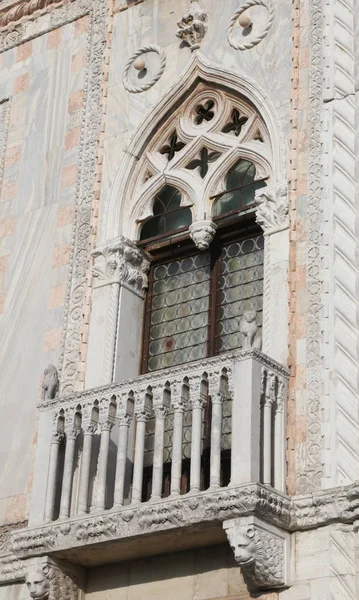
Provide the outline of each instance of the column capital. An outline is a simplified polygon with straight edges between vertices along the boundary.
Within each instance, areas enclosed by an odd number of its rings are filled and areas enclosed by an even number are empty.
[[[271,234],[289,227],[289,214],[288,187],[286,181],[275,185],[262,188],[256,192],[255,199],[257,207],[256,216],[256,220],[263,230],[265,234]]]
[[[95,279],[95,287],[99,287],[116,283],[123,285],[141,296],[148,285],[147,276],[150,264],[150,256],[145,252],[137,247],[135,243],[120,235],[120,237],[96,248],[92,253],[94,259],[93,270],[93,275]]]

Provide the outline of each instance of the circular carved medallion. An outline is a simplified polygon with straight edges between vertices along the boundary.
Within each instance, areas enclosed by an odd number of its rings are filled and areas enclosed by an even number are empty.
[[[139,93],[147,90],[153,86],[160,78],[165,70],[166,62],[166,57],[164,51],[156,45],[147,45],[137,50],[129,59],[124,69],[123,80],[124,87],[131,93]],[[139,57],[141,57],[141,61],[138,61]],[[144,67],[139,69],[139,65],[141,68],[144,64]]]
[[[247,0],[234,14],[229,23],[227,34],[228,41],[231,47],[237,50],[247,50],[252,48],[264,39],[272,26],[274,19],[274,8],[272,0]],[[251,13],[251,18],[249,18],[249,9],[253,9]],[[247,11],[247,20],[243,17]],[[266,9],[261,13],[260,14],[260,9]],[[240,19],[242,15],[242,26]],[[240,30],[241,35],[237,35]]]

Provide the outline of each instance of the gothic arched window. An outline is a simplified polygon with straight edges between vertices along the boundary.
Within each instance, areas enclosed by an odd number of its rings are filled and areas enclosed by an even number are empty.
[[[137,218],[139,225],[139,244],[152,255],[145,314],[142,366],[142,372],[157,370],[212,356],[221,352],[242,348],[244,341],[243,319],[254,320],[258,335],[252,342],[259,348],[262,323],[264,244],[262,231],[255,221],[255,194],[270,177],[271,149],[266,126],[256,110],[241,98],[218,89],[211,89],[201,84],[168,118],[150,141],[137,170],[137,191],[143,217]],[[196,236],[203,223],[204,230]],[[167,182],[178,182],[178,186]]]

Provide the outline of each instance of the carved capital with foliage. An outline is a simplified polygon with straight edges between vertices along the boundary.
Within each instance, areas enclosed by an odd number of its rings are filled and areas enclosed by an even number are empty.
[[[149,256],[143,251],[136,246],[136,244],[122,236],[120,238],[98,248],[93,251],[92,255],[94,259],[93,272],[97,287],[114,283],[125,285],[134,291],[141,294],[147,287],[148,283],[147,276],[150,263]]]
[[[289,227],[288,187],[286,183],[285,183],[275,185],[262,188],[256,192],[255,200],[257,205],[256,218],[257,222],[262,228],[265,233],[269,233]]]
[[[223,524],[229,543],[233,551],[236,562],[242,567],[244,575],[251,589],[281,588],[289,585],[289,568],[290,534],[253,516],[242,517],[226,521]]]

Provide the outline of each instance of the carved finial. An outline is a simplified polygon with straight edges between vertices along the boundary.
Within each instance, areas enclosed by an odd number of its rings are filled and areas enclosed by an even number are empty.
[[[58,393],[59,389],[59,382],[58,371],[54,365],[50,365],[44,370],[41,399],[43,402],[54,399]]]
[[[214,238],[217,230],[217,225],[213,221],[209,220],[204,220],[193,223],[189,228],[190,236],[193,241],[197,247],[201,250],[207,250]]]
[[[254,517],[241,517],[241,518],[225,521],[223,525],[230,545],[233,551],[236,562],[242,567],[244,575],[253,589],[279,588],[287,586],[289,582],[289,563],[290,539],[289,534]]]
[[[259,333],[257,323],[256,321],[257,315],[255,310],[250,310],[244,312],[240,322],[240,333],[244,336],[242,345],[243,349],[255,349],[260,350],[262,345],[262,340],[260,332]]]
[[[191,0],[191,6],[187,14],[184,15],[181,20],[177,23],[179,28],[175,35],[190,46],[191,50],[193,51],[199,48],[202,40],[204,37],[207,30],[207,26],[206,24],[208,16],[207,14],[200,5],[197,0]]]

